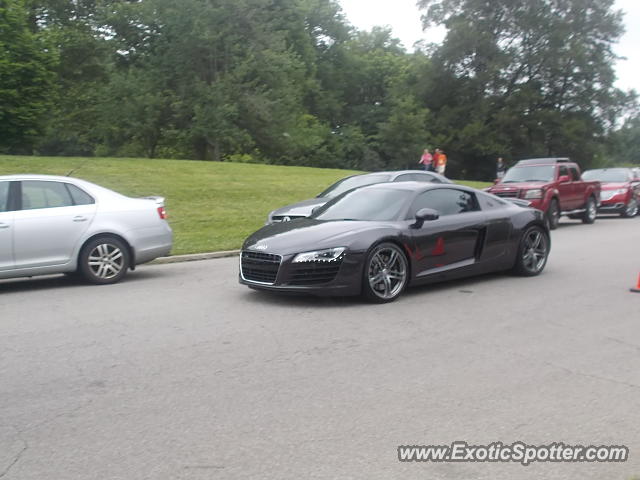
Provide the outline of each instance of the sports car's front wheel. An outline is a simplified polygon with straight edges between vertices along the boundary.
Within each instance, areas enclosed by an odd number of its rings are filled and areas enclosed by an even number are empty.
[[[527,229],[521,238],[516,261],[513,269],[514,273],[524,276],[535,276],[542,272],[547,262],[550,244],[548,235],[542,227],[535,225]]]
[[[407,258],[401,248],[392,243],[381,243],[373,248],[367,257],[364,270],[363,287],[362,289],[364,297],[371,301],[379,303],[386,303],[394,300],[402,293],[408,282],[408,274],[409,270]]]

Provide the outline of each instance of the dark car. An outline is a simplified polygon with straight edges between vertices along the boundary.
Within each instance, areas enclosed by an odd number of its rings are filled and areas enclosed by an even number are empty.
[[[363,174],[346,177],[336,182],[321,193],[316,198],[306,200],[282,207],[269,213],[267,224],[291,220],[310,216],[314,208],[324,205],[329,201],[347,191],[364,186],[386,182],[396,182],[413,181],[451,184],[453,182],[445,177],[433,172],[410,170],[403,171],[391,171]]]
[[[619,214],[624,217],[630,218],[638,214],[640,199],[640,179],[637,179],[632,169],[626,168],[607,168],[603,169],[596,169],[585,171],[582,176],[584,180],[596,180],[601,183],[600,206],[597,211],[600,213],[610,213]]]
[[[265,226],[253,234],[244,242],[240,256],[240,283],[258,289],[328,295],[363,295],[372,301],[387,302],[396,299],[407,285],[416,285],[496,271],[511,270],[518,274],[529,276],[538,275],[545,267],[550,247],[549,234],[542,211],[518,205],[472,188],[456,185],[407,182],[378,184],[350,191],[333,200],[309,217]]]

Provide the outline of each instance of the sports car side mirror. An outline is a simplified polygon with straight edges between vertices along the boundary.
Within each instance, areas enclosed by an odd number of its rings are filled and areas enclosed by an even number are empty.
[[[417,211],[415,215],[416,222],[410,226],[417,229],[422,227],[425,221],[431,221],[439,219],[439,214],[436,210],[428,208],[424,208]]]
[[[567,175],[563,175],[559,177],[558,182],[561,183],[567,183],[571,181],[571,178]]]

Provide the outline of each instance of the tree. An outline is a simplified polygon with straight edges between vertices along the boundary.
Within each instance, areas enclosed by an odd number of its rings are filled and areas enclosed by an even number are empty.
[[[628,119],[622,127],[612,132],[608,143],[606,152],[604,152],[602,162],[603,166],[627,165],[640,166],[640,116],[637,115]]]
[[[26,0],[5,0],[0,5],[0,150],[15,153],[30,153],[34,143],[41,133],[45,116],[51,104],[51,96],[55,89],[55,78],[54,69],[57,63],[57,53],[42,35],[32,29]]]
[[[570,155],[588,166],[598,151],[597,146],[614,124],[613,120],[621,110],[623,97],[613,85],[615,79],[613,64],[616,58],[611,48],[623,32],[621,12],[613,9],[613,0],[420,0],[419,5],[426,12],[422,19],[426,28],[434,23],[446,26],[448,32],[443,44],[436,52],[433,60],[437,71],[437,81],[431,90],[430,98],[439,97],[431,107],[447,109],[443,115],[438,114],[437,130],[454,132],[447,140],[454,157],[460,155],[470,172],[489,172],[494,156]],[[477,165],[470,165],[471,159],[475,159]]]

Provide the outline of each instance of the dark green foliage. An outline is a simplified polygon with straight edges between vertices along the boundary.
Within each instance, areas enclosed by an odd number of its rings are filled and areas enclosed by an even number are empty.
[[[0,5],[0,152],[23,153],[31,151],[34,142],[41,133],[45,115],[55,96],[55,78],[54,69],[58,59],[56,50],[34,26],[26,0],[1,0]]]
[[[635,108],[635,96],[614,89],[612,44],[621,34],[621,18],[610,0],[421,0],[426,22],[446,25],[449,32],[442,46],[428,51],[406,52],[386,28],[358,32],[347,23],[336,0],[10,0],[0,2],[0,151],[57,155],[93,155],[189,158],[360,169],[365,170],[415,168],[423,147],[442,147],[449,155],[448,175],[491,179],[496,156],[512,159],[538,155],[571,155],[586,166],[618,155],[628,161],[637,135],[637,123],[630,121],[617,133],[614,127]]]
[[[426,13],[425,24],[436,23],[447,25],[448,33],[443,45],[436,51],[433,60],[435,80],[425,92],[424,102],[438,113],[433,127],[435,135],[441,135],[454,158],[463,159],[459,167],[484,178],[491,173],[496,155],[511,158],[542,155],[567,155],[588,166],[596,159],[620,112],[633,102],[633,97],[614,89],[613,46],[623,32],[620,12],[613,10],[613,0],[449,0],[420,0],[420,4]]]

